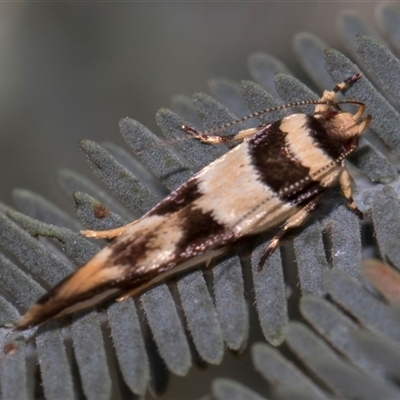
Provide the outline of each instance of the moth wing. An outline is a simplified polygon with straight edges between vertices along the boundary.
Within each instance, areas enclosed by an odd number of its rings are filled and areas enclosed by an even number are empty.
[[[75,311],[93,306],[109,298],[121,296],[141,288],[166,272],[179,270],[174,268],[193,259],[188,265],[192,266],[198,257],[220,249],[245,236],[257,233],[282,222],[296,211],[296,207],[283,200],[276,189],[263,182],[259,175],[254,173],[254,163],[249,155],[249,142],[244,142],[213,163],[172,193],[145,216],[127,228],[108,246],[102,250],[87,263],[57,285],[38,301],[25,315],[15,328],[23,329]],[[302,191],[301,197],[304,202],[313,193],[306,189],[309,183],[303,182],[291,193],[296,197]],[[268,127],[255,136],[265,134],[264,139],[272,132]],[[279,180],[280,190],[284,188]],[[266,169],[262,165],[259,171]],[[271,161],[277,158],[266,158]],[[267,172],[271,165],[267,164]]]
[[[115,260],[116,248],[130,248],[133,259],[143,252],[146,240],[151,240],[150,229],[154,239],[158,236],[156,232],[159,225],[167,220],[161,218],[156,222],[151,216],[140,220],[125,230],[123,234],[115,239],[111,244],[104,248],[85,264],[77,269],[73,274],[65,278],[37,301],[22,318],[15,328],[21,330],[25,329],[31,326],[38,325],[50,319],[64,315],[93,306],[110,298],[115,297],[126,291],[127,280],[131,279],[130,273],[135,272],[135,265],[133,261],[127,266],[128,258],[125,263],[121,264],[123,253],[119,261]],[[147,279],[145,268],[137,268],[140,279]],[[142,236],[147,228],[147,235]],[[151,267],[146,273],[151,273]]]
[[[177,247],[177,243],[182,243],[183,230],[181,223],[185,208],[177,212],[164,216],[148,215],[126,229],[124,233],[103,249],[71,275],[60,282],[32,306],[15,327],[18,331],[41,324],[47,320],[65,315],[94,306],[108,299],[118,297],[136,288],[140,288],[147,283],[164,272],[169,271],[188,260],[192,259],[191,266],[202,261],[195,261],[197,256],[208,253],[209,249],[220,242],[222,237],[228,236],[223,232],[218,235],[209,235],[207,246],[199,247],[191,241],[183,245],[187,252],[181,247]],[[211,258],[205,255],[205,259]]]
[[[99,289],[118,276],[118,267],[107,264],[108,246],[97,254],[88,262],[71,275],[64,279],[38,300],[26,313],[15,327],[19,331],[42,323],[50,319],[75,312],[81,309],[87,308],[99,303],[109,298],[114,297],[120,292],[120,289],[111,287],[105,290],[98,291]]]

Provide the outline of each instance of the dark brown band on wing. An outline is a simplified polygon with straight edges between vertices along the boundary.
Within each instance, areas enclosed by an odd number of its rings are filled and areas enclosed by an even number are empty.
[[[301,165],[301,155],[294,154],[290,151],[285,134],[280,129],[281,122],[277,121],[254,135],[248,142],[249,154],[253,165],[260,180],[276,193],[278,193],[291,185],[297,185],[297,189],[293,191],[289,191],[279,196],[281,200],[285,200],[294,204],[299,204],[298,199],[304,195],[306,198],[309,191],[319,190],[323,189],[317,181],[313,181],[309,176],[310,172],[308,167]],[[306,180],[304,186],[298,186],[299,182]]]
[[[164,272],[185,261],[190,258],[200,255],[212,249],[213,241],[227,230],[225,226],[217,221],[210,212],[205,212],[199,208],[194,208],[191,204],[178,211],[177,216],[177,220],[179,220],[179,226],[173,226],[172,229],[180,229],[182,237],[178,242],[174,244],[174,254],[173,261],[168,262],[159,265],[156,271],[153,270],[149,271],[142,270],[140,271],[136,268],[126,270],[132,283],[138,280],[141,282],[152,279],[155,275]],[[140,265],[141,259],[148,256],[153,252],[162,250],[155,247],[154,240],[159,234],[157,226],[154,226],[154,231],[148,232],[139,237],[129,238],[123,241],[121,239],[110,244],[113,251],[109,261],[110,265]]]
[[[338,140],[334,138],[333,134],[329,134],[329,130],[332,129],[331,125],[329,121],[337,115],[337,112],[332,112],[328,117],[328,119],[322,118],[317,118],[313,116],[309,115],[306,116],[306,123],[304,127],[308,132],[310,137],[312,138],[316,146],[322,150],[325,154],[333,160],[337,160],[340,155],[342,155],[343,151],[342,143]]]
[[[110,247],[112,250],[112,254],[109,258],[109,265],[136,265],[139,259],[145,255],[150,249],[151,243],[151,239],[157,235],[157,226],[154,227],[154,232],[146,232],[140,236],[136,236],[133,238],[129,237],[120,239],[110,243]]]
[[[189,259],[212,249],[214,244],[218,248],[226,244],[220,238],[232,239],[232,235],[226,235],[226,228],[215,219],[210,213],[188,206],[180,211],[180,228],[183,233],[182,239],[176,243],[175,254],[172,261],[162,264],[156,269],[140,270],[133,268],[127,268],[125,274],[121,275],[121,279],[100,283],[91,290],[66,298],[57,298],[57,294],[62,286],[66,284],[71,277],[66,278],[40,299],[36,303],[44,305],[35,323],[37,324],[49,319],[67,307],[79,302],[84,301],[110,288],[118,288],[123,293],[149,281],[159,274],[169,270]],[[110,265],[134,265],[148,251],[155,251],[151,247],[151,238],[158,235],[156,227],[155,230],[133,240],[117,241],[109,245],[113,248],[114,256],[109,259]]]
[[[195,208],[190,206],[180,212],[180,216],[182,220],[181,227],[183,233],[183,237],[176,245],[176,257],[178,261],[177,264],[186,260],[187,259],[201,254],[212,249],[217,237],[218,237],[225,232],[226,228],[225,226],[217,221],[210,212],[205,212],[199,208]]]
[[[152,209],[148,215],[157,215],[161,216],[179,211],[188,205],[192,203],[202,195],[199,190],[197,180],[196,178],[192,178],[187,182],[174,191],[161,202]]]

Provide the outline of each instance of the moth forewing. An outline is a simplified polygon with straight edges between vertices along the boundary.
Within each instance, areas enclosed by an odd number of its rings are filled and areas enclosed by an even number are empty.
[[[282,237],[288,229],[299,226],[316,206],[328,187],[340,183],[343,193],[353,211],[357,209],[352,199],[351,180],[344,164],[345,158],[357,148],[359,136],[369,123],[370,116],[363,117],[365,107],[361,102],[349,101],[358,105],[358,110],[353,114],[343,111],[334,100],[337,92],[345,89],[359,78],[358,74],[335,86],[332,91],[325,91],[320,101],[298,102],[253,114],[248,118],[281,108],[310,104],[316,104],[314,115],[294,114],[269,124],[241,131],[229,137],[213,136],[208,132],[199,132],[187,127],[182,127],[186,132],[207,143],[219,143],[229,140],[243,140],[240,144],[209,165],[173,192],[140,219],[120,228],[102,232],[82,231],[88,237],[113,238],[112,242],[73,274],[62,281],[35,303],[14,328],[21,330],[40,324],[50,319],[98,304],[111,297],[121,299],[137,294],[166,278],[220,253],[240,239],[280,225],[280,229],[272,240],[260,262],[260,266],[279,244]]]

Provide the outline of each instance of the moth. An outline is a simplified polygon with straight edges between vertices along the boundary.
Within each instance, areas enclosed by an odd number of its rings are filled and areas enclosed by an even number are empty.
[[[325,91],[319,100],[293,103],[255,113],[252,117],[278,109],[311,104],[316,106],[313,116],[302,113],[293,114],[275,122],[244,130],[230,136],[213,136],[207,131],[202,133],[186,126],[181,127],[187,133],[206,143],[221,143],[232,140],[242,142],[202,170],[168,196],[141,218],[125,226],[107,231],[81,231],[86,237],[113,239],[111,243],[75,272],[58,284],[32,306],[14,329],[21,330],[41,324],[45,321],[93,306],[111,298],[123,299],[136,294],[178,272],[194,266],[219,254],[240,240],[278,226],[279,230],[269,243],[260,262],[260,269],[267,258],[278,246],[283,236],[289,229],[299,226],[316,206],[329,187],[339,184],[351,210],[359,213],[352,197],[352,180],[344,163],[347,156],[356,150],[360,136],[371,120],[371,115],[364,116],[366,106],[362,102],[350,100],[335,101],[336,93],[345,90],[360,78],[361,74],[356,74],[336,85],[332,91]],[[354,113],[344,111],[339,106],[344,103],[351,103],[357,107]]]

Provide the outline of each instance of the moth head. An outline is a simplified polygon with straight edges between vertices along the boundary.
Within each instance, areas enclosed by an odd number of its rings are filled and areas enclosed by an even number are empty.
[[[368,126],[371,120],[371,115],[364,116],[366,108],[364,102],[353,100],[348,100],[336,101],[337,93],[344,92],[363,76],[359,72],[354,74],[335,86],[331,91],[324,91],[319,103],[315,108],[315,115],[323,121],[329,135],[334,139],[342,143],[344,147],[349,149],[357,147],[359,138],[364,131]],[[340,108],[340,104],[352,104],[357,107],[356,111],[352,113],[345,111]]]
[[[359,138],[368,126],[371,120],[371,115],[364,116],[365,108],[364,103],[352,101],[342,101],[347,103],[350,102],[358,105],[358,108],[354,114],[346,111],[341,110],[338,104],[334,103],[327,110],[320,112],[318,117],[323,121],[329,135],[334,139],[342,143],[349,150],[358,146]]]

